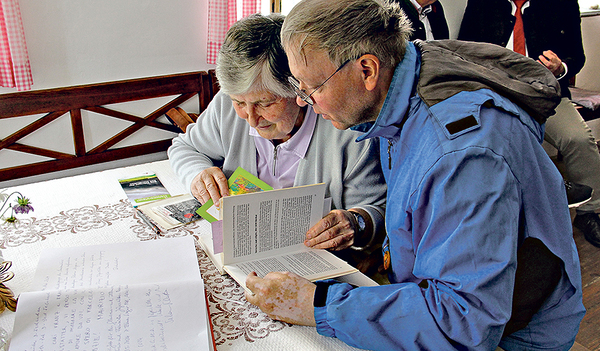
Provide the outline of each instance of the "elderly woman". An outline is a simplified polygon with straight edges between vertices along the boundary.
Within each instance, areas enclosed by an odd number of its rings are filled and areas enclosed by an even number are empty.
[[[311,106],[298,107],[293,87],[288,81],[290,74],[286,56],[280,43],[280,31],[284,17],[279,15],[253,15],[237,22],[230,28],[217,58],[216,74],[221,88],[197,122],[188,126],[186,132],[176,137],[168,151],[170,162],[177,175],[199,201],[203,203],[211,199],[217,204],[220,197],[229,195],[227,179],[239,165],[275,188],[281,188],[319,183],[327,183],[326,196],[331,197],[333,210],[307,232],[305,244],[311,247],[339,250],[350,248],[360,251],[369,248],[380,241],[384,233],[383,217],[386,194],[386,187],[379,162],[378,145],[375,140],[356,144],[357,132],[336,130],[327,120],[319,118]]]

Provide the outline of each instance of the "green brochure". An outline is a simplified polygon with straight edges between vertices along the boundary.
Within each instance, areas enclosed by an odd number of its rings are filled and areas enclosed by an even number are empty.
[[[167,198],[171,196],[168,191],[164,186],[156,175],[157,174],[149,174],[127,179],[119,179],[119,182],[129,200],[132,204],[134,208],[141,204]]]
[[[228,180],[230,195],[235,195],[258,192],[265,190],[273,190],[272,187],[252,174],[240,167],[238,167]],[[214,207],[212,199],[210,199],[196,211],[196,213],[211,223],[218,220],[215,216],[216,212]]]

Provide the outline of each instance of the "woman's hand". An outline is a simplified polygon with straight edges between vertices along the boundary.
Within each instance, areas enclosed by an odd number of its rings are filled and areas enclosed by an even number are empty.
[[[216,167],[212,167],[204,170],[197,175],[193,180],[191,186],[191,192],[194,197],[203,204],[212,199],[214,204],[218,207],[220,198],[229,195],[229,191],[228,182],[226,177],[220,168]]]
[[[257,306],[271,318],[289,323],[310,326],[316,326],[313,303],[316,285],[294,273],[288,272],[270,272],[263,278],[258,277],[253,271],[247,276],[246,283],[247,288],[252,291],[252,294],[246,292],[246,299],[251,303]]]

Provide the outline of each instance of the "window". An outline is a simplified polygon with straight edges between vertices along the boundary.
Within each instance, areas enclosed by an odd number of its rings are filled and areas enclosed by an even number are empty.
[[[266,14],[273,12],[279,12],[284,15],[287,15],[290,11],[300,0],[263,0],[261,9],[261,13]]]
[[[600,14],[600,0],[579,0],[578,3],[579,3],[580,11],[582,16],[587,16]]]

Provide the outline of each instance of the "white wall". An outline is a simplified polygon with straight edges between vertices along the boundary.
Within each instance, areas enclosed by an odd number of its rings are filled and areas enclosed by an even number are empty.
[[[19,0],[34,82],[33,90],[53,88],[202,70],[214,68],[206,63],[207,0],[146,0],[142,1],[130,0]],[[62,117],[18,142],[68,153],[75,153],[67,115]],[[98,117],[84,111],[82,116],[87,150],[91,149],[130,124],[119,120]],[[165,152],[111,163],[107,163],[8,182],[0,182],[0,188],[34,181],[166,158]],[[0,153],[0,168],[43,161],[47,158],[4,149]],[[121,146],[162,139],[176,134],[146,127],[116,146]],[[33,116],[0,121],[0,139],[8,136],[39,116]],[[162,102],[158,101],[146,105],[132,104],[117,108],[122,111],[144,116],[159,107]],[[16,93],[16,89],[0,87],[0,93]]]
[[[130,0],[19,0],[34,82],[33,89],[41,89],[93,83],[201,70],[212,68],[206,61],[207,0],[146,0],[142,1]],[[0,88],[0,93],[15,92],[15,89]]]
[[[600,56],[600,15],[583,17],[582,18],[582,32],[586,61],[584,66],[576,78],[576,86],[583,88],[600,92],[600,60],[598,59]]]

